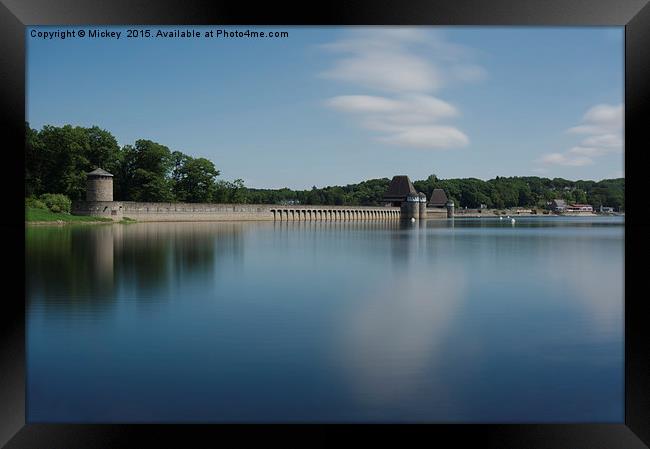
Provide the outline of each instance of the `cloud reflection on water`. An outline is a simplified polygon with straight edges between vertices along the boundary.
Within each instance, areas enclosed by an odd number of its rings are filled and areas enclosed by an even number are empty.
[[[339,343],[343,359],[342,363],[354,390],[361,401],[378,405],[405,402],[418,396],[425,385],[428,390],[438,365],[445,363],[439,357],[447,333],[452,325],[457,311],[462,307],[465,294],[465,274],[460,267],[440,266],[432,272],[414,268],[407,272],[397,273],[368,289],[367,297],[359,301],[359,307],[349,313],[343,323]]]

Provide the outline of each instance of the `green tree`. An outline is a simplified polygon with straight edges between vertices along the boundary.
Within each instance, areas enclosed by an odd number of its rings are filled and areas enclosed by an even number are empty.
[[[172,177],[174,180],[174,193],[177,200],[189,202],[210,202],[213,198],[215,191],[215,178],[220,174],[212,162],[204,158],[199,158],[195,159],[187,156],[181,160],[183,162],[174,169]]]
[[[172,201],[174,197],[172,190],[172,182],[170,177],[173,161],[171,152],[168,147],[149,140],[141,139],[136,141],[134,146],[127,145],[122,149],[121,160],[121,166],[119,172],[121,178],[119,191],[122,198],[137,201]]]
[[[573,192],[576,203],[580,203],[583,204],[587,202],[587,196],[585,191],[581,189],[577,189]]]
[[[233,203],[244,204],[248,202],[247,197],[247,190],[242,179],[236,179],[231,185],[232,193],[231,200]]]
[[[119,146],[114,136],[109,132],[94,125],[93,127],[84,129],[87,137],[88,147],[86,157],[89,163],[88,170],[100,167],[114,174],[118,168],[120,155]]]
[[[73,200],[82,199],[85,195],[85,189],[86,173],[90,167],[90,162],[87,157],[90,148],[87,134],[83,128],[66,125],[62,127],[57,127],[46,125],[39,133],[40,145],[39,149],[40,167],[42,171],[41,180],[41,192],[65,194]]]
[[[30,128],[29,124],[25,122],[25,130],[26,134],[25,143],[25,196],[34,196],[43,192],[42,179],[44,175],[43,167],[44,159],[42,156],[43,150],[38,131]]]

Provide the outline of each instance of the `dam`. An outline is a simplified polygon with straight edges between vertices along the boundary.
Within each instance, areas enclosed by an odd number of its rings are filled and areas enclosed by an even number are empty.
[[[103,217],[118,221],[127,218],[145,222],[184,221],[349,221],[378,220],[444,219],[453,217],[453,203],[448,201],[444,191],[436,188],[432,195],[432,201],[428,203],[425,193],[417,192],[407,175],[394,176],[382,200],[382,206],[295,205],[190,203],[113,201],[113,175],[103,169],[99,168],[87,174],[86,200],[73,202],[72,213],[76,215]]]

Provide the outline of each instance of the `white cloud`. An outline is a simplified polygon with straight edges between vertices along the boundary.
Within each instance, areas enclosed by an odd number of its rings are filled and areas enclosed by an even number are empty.
[[[569,128],[567,132],[573,134],[581,134],[586,136],[579,144],[562,153],[553,153],[545,154],[536,161],[545,165],[555,165],[575,167],[589,165],[595,163],[594,159],[609,154],[623,152],[623,105],[600,104],[590,108],[584,115],[579,125]]]
[[[589,109],[583,116],[582,123],[567,130],[567,132],[575,134],[584,134],[588,136],[581,142],[581,146],[592,147],[597,147],[603,149],[610,149],[604,151],[603,154],[613,151],[622,151],[623,145],[623,139],[622,135],[623,125],[623,104],[616,105],[600,104]]]
[[[395,129],[390,135],[378,138],[379,141],[397,145],[408,146],[419,148],[446,148],[461,147],[467,145],[469,141],[468,137],[456,128],[449,126],[432,125],[416,126],[405,126],[400,130]]]
[[[584,145],[595,146],[618,149],[622,148],[623,144],[622,134],[603,134],[599,135],[596,135],[585,139],[583,142]]]
[[[538,161],[546,165],[552,165],[573,166],[575,167],[589,165],[594,163],[592,159],[588,157],[584,156],[566,156],[565,154],[557,153],[548,153],[550,154],[543,155]]]
[[[346,96],[339,96],[331,98],[326,102],[328,106],[346,112],[370,112],[374,113],[389,112],[393,112],[402,109],[402,104],[398,101],[382,97],[363,95],[348,95]]]
[[[323,77],[352,84],[362,91],[380,91],[380,95],[361,94],[336,96],[326,101],[327,107],[353,115],[365,129],[382,133],[376,140],[384,143],[409,147],[436,149],[458,147],[468,145],[469,139],[462,131],[450,125],[439,124],[440,120],[453,118],[460,115],[456,107],[431,93],[455,82],[471,82],[483,79],[486,73],[483,68],[467,60],[471,55],[471,49],[444,41],[440,33],[410,28],[383,28],[370,30],[366,29],[350,32],[347,37],[321,47],[340,56],[329,70],[321,73]]]
[[[423,119],[432,120],[457,116],[458,112],[454,106],[444,101],[429,95],[408,95],[394,99],[383,97],[363,95],[349,95],[333,97],[326,102],[331,107],[346,112],[373,113],[388,113],[392,114],[393,120],[405,122],[412,121],[419,121]]]
[[[439,88],[442,84],[442,77],[434,66],[416,56],[385,51],[365,54],[358,54],[352,57],[339,60],[332,69],[323,73],[326,78],[355,83],[368,88],[396,92],[410,91],[415,92],[429,91]]]
[[[602,156],[613,153],[617,153],[621,151],[621,146],[593,146],[589,147],[580,145],[581,146],[572,147],[568,152],[569,154],[576,155],[581,155],[585,156],[594,157]],[[588,142],[584,140],[583,144],[587,144]]]
[[[623,109],[623,104],[617,105],[600,104],[593,107],[586,112],[583,118],[583,121],[589,123],[598,123],[614,127],[622,125]]]

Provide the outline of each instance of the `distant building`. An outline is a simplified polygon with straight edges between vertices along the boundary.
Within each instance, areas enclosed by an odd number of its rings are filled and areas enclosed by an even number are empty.
[[[398,175],[393,177],[386,192],[381,200],[387,206],[394,206],[398,207],[402,205],[402,203],[406,201],[408,196],[418,197],[418,193],[407,175]]]
[[[564,200],[560,199],[554,199],[549,203],[549,207],[552,211],[559,212],[564,212],[566,208],[566,204]]]
[[[614,208],[612,207],[602,206],[601,204],[600,208],[600,212],[603,213],[612,213],[614,212]]]
[[[449,201],[447,196],[444,190],[439,188],[433,190],[429,203],[429,207],[446,207]]]
[[[593,208],[591,205],[585,204],[571,204],[567,206],[566,205],[565,212],[574,212],[572,213],[579,212],[593,212]]]

